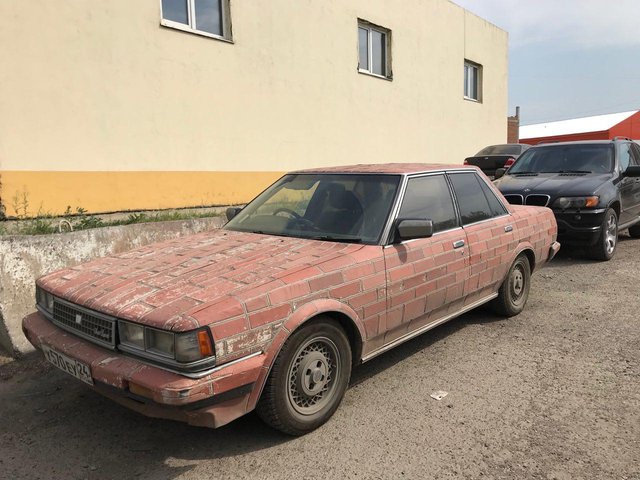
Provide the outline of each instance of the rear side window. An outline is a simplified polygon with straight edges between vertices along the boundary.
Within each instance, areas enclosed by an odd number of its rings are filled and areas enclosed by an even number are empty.
[[[508,213],[506,209],[502,203],[498,199],[493,191],[485,182],[480,179],[475,175],[476,179],[480,185],[483,192],[489,204],[493,216],[499,216]]]
[[[456,195],[463,226],[498,216],[507,212],[505,210],[488,186],[484,185],[480,180],[475,173],[458,173],[449,175]]]
[[[399,218],[420,218],[433,220],[434,228],[434,232],[437,232],[457,227],[458,223],[452,197],[444,175],[434,175],[432,176],[413,178],[409,179],[401,208],[399,214]]]

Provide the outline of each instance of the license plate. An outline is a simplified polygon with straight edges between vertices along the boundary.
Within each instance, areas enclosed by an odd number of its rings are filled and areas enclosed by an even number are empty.
[[[42,345],[42,350],[46,359],[55,366],[69,374],[88,384],[93,385],[93,381],[89,365],[69,357],[52,349],[48,346]]]

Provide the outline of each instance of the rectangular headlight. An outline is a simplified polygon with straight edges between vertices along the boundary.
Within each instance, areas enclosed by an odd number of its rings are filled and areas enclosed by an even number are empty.
[[[177,333],[155,329],[131,322],[118,320],[119,343],[124,350],[133,349],[160,357],[186,364],[211,357],[211,361],[215,360],[214,344],[209,329],[205,327],[194,331]]]
[[[36,301],[39,306],[51,314],[53,312],[54,304],[54,297],[52,294],[37,286],[36,287]]]
[[[150,352],[170,358],[175,358],[174,334],[169,332],[168,332],[147,328],[145,329],[146,345],[146,350]]]
[[[145,346],[144,333],[144,328],[143,326],[127,322],[119,321],[119,329],[120,343],[139,349],[144,350]]]

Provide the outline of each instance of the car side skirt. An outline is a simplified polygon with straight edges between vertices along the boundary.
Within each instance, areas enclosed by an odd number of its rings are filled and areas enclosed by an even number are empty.
[[[406,334],[391,342],[368,354],[362,358],[362,363],[366,362],[383,353],[413,338],[434,328],[479,306],[492,300],[498,296],[497,291],[488,296],[468,305],[453,313],[445,316],[425,326]]]

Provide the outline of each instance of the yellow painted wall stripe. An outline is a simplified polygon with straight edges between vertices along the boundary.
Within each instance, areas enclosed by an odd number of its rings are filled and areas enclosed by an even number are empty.
[[[22,210],[22,200],[25,194],[28,202],[28,217],[40,214],[62,214],[69,205],[73,211],[79,206],[91,213],[133,210],[160,209],[246,203],[281,176],[281,172],[179,172],[156,171],[111,172],[51,171],[0,171],[0,195],[8,217],[24,213],[15,211],[14,204],[18,203],[18,210]]]

